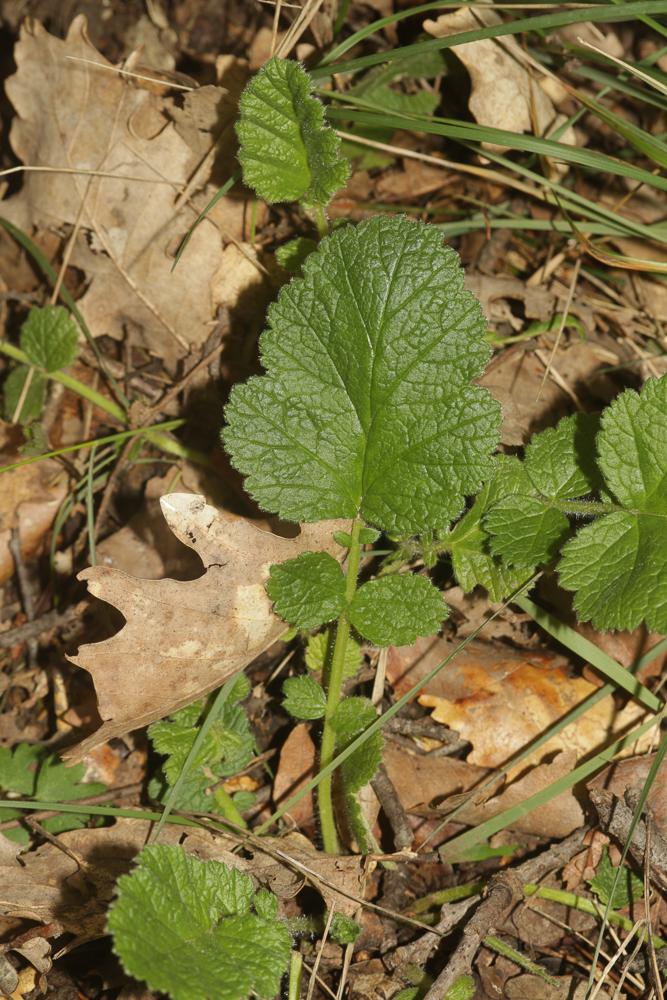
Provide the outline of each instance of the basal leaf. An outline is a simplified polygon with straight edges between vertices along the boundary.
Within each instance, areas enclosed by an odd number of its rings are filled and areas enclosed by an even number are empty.
[[[44,756],[43,748],[38,745],[22,743],[11,749],[7,747],[0,747],[0,788],[4,793],[8,792],[23,796],[33,796],[40,762]]]
[[[275,252],[276,260],[281,267],[293,275],[301,273],[303,265],[308,256],[317,248],[317,243],[311,239],[304,236],[293,239],[277,248]]]
[[[597,444],[600,467],[604,476],[606,489],[621,508],[582,528],[564,548],[559,570],[561,584],[575,593],[575,608],[579,617],[602,629],[633,629],[643,621],[655,631],[667,633],[667,376],[647,381],[640,393],[627,389],[603,413]]]
[[[471,383],[482,371],[490,353],[485,340],[486,324],[477,300],[465,290],[456,253],[443,246],[437,229],[401,217],[376,217],[359,225],[339,228],[305,261],[303,278],[292,280],[269,310],[269,325],[259,343],[266,374],[234,388],[226,411],[227,427],[222,436],[235,466],[246,476],[246,488],[262,507],[295,522],[361,515],[366,522],[395,534],[406,535],[446,528],[463,507],[465,496],[476,492],[490,467],[490,455],[498,439],[500,407],[485,390]]]
[[[283,685],[283,691],[284,695],[283,706],[290,714],[299,719],[315,720],[323,717],[326,706],[326,695],[321,685],[308,675],[303,675],[296,677],[288,678]]]
[[[307,207],[327,205],[336,190],[344,186],[349,174],[349,165],[340,152],[340,141],[333,130],[325,124],[323,105],[312,94],[313,84],[305,70],[295,61],[272,58],[247,85],[240,99],[240,116],[236,129],[240,144],[239,157],[243,170],[244,182],[255,190],[258,196],[269,202],[300,201]]]
[[[270,577],[266,587],[268,595],[274,603],[276,613],[290,624],[303,628],[313,628],[337,618],[345,604],[345,578],[339,562],[326,552],[306,552],[296,558],[271,567]]]
[[[291,937],[285,925],[275,918],[276,906],[270,908],[264,894],[256,901],[251,878],[216,861],[202,862],[188,855],[179,847],[159,845],[143,849],[132,874],[121,877],[117,884],[118,896],[109,913],[108,926],[113,937],[115,950],[127,972],[147,983],[151,989],[167,993],[175,1000],[245,1000],[251,993],[268,1000],[278,993],[282,976],[287,967],[291,948]]]
[[[49,305],[41,308],[33,307],[21,329],[20,340],[20,347],[28,357],[32,364],[49,372],[57,371],[70,365],[76,359],[78,336],[77,328],[67,310],[60,306]]]
[[[350,619],[356,630],[371,642],[378,646],[407,645],[414,642],[418,636],[428,636],[438,631],[448,611],[440,592],[426,577],[409,574],[392,574],[364,584],[356,593],[349,610]]]

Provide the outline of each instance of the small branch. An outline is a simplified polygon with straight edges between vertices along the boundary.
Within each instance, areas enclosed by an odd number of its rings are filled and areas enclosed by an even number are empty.
[[[465,932],[456,950],[427,993],[424,1000],[441,1000],[460,976],[469,974],[477,951],[486,936],[501,926],[512,909],[524,899],[523,888],[525,883],[538,881],[551,871],[561,868],[581,847],[586,830],[582,828],[576,831],[560,843],[553,846],[535,858],[530,859],[514,869],[498,873],[491,881],[488,894],[466,925]]]
[[[56,609],[48,612],[33,620],[6,632],[0,633],[0,649],[6,649],[35,639],[57,627],[63,628],[79,617],[87,607],[87,602],[82,601],[62,612]]]
[[[413,840],[413,832],[407,815],[402,805],[396,790],[383,764],[380,765],[371,783],[371,785],[390,824],[393,832],[395,850],[400,851],[411,847]]]
[[[604,829],[622,845],[629,843],[628,849],[631,856],[640,869],[644,866],[647,846],[646,823],[640,820],[629,838],[633,815],[632,810],[620,799],[607,790],[597,789],[590,789],[589,794]],[[654,828],[651,832],[648,857],[650,861],[648,868],[649,878],[663,891],[667,890],[667,843]]]

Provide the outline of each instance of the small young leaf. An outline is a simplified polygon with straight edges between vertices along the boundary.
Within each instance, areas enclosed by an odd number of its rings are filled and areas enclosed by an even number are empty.
[[[382,755],[383,741],[381,733],[377,732],[370,736],[367,741],[349,756],[340,767],[346,792],[353,794],[357,792],[372,780],[381,761]],[[339,751],[345,749],[360,733],[364,732],[377,717],[375,709],[371,701],[360,697],[350,697],[340,703],[334,715],[333,724],[336,734],[336,744]]]
[[[485,390],[471,383],[483,370],[490,352],[485,340],[486,323],[478,303],[463,287],[463,276],[455,252],[443,246],[437,229],[404,218],[379,216],[355,226],[343,226],[325,239],[304,264],[304,278],[292,280],[269,310],[269,326],[259,341],[266,374],[234,387],[226,410],[227,426],[222,438],[235,466],[246,476],[246,488],[263,508],[295,521],[315,521],[335,517],[357,517],[393,534],[408,535],[446,528],[462,509],[465,497],[477,490],[488,471],[500,424],[500,407]]]
[[[359,534],[359,541],[361,544],[374,543],[380,536],[380,532],[375,529],[367,527],[361,527]],[[350,533],[343,531],[336,531],[333,538],[342,546],[348,548],[352,546],[352,537]]]
[[[541,498],[526,496],[510,496],[496,504],[486,516],[485,527],[491,534],[491,551],[515,568],[528,572],[539,563],[545,562],[556,556],[569,528],[569,522],[565,514],[546,505]]]
[[[613,866],[610,861],[607,847],[605,845],[595,875],[588,882],[591,889],[605,906],[611,902],[611,909],[621,909],[644,897],[644,887],[642,879],[638,878],[628,867],[623,867],[616,882],[617,867]]]
[[[128,973],[146,982],[152,990],[166,992],[175,1000],[245,1000],[252,993],[267,1000],[275,996],[289,961],[291,938],[286,926],[275,918],[275,907],[270,907],[264,893],[256,900],[251,878],[216,861],[202,862],[185,853],[181,847],[158,845],[143,849],[137,859],[137,866],[131,874],[122,876],[117,883],[118,897],[110,909],[108,924],[117,954]]]
[[[42,414],[46,396],[47,378],[40,372],[32,368],[33,374],[19,414],[17,414],[17,422],[25,424],[38,419]],[[13,420],[19,402],[21,398],[26,378],[31,370],[28,366],[20,365],[12,369],[5,380],[3,388],[3,411],[5,419],[9,421]]]
[[[309,637],[305,655],[306,666],[311,670],[320,672],[324,670],[329,641],[329,636],[325,631]],[[361,647],[351,635],[347,643],[343,671],[344,678],[352,677],[359,671],[362,661]]]
[[[484,587],[493,601],[501,601],[514,591],[530,574],[527,570],[511,567],[491,552],[489,535],[483,526],[483,520],[490,509],[502,499],[520,490],[525,483],[525,474],[519,460],[514,457],[500,455],[495,457],[493,474],[478,495],[472,507],[443,538],[451,554],[453,570],[460,585],[464,591],[470,591],[479,585]]]
[[[283,685],[283,691],[284,695],[283,706],[291,715],[298,719],[311,720],[322,718],[326,707],[326,696],[322,687],[311,677],[307,675],[302,675],[297,677],[288,678]]]
[[[298,237],[281,246],[276,249],[275,254],[276,259],[279,265],[291,274],[296,275],[301,273],[303,265],[308,256],[317,248],[317,243],[312,239],[305,237]]]
[[[40,762],[44,756],[43,748],[35,744],[20,743],[13,749],[6,747],[0,747],[0,788],[4,793],[8,792],[23,796],[33,796]]]
[[[220,716],[213,724],[179,791],[176,804],[179,808],[192,811],[222,811],[208,791],[216,779],[231,776],[246,767],[254,754],[255,741],[246,712],[239,702],[249,694],[249,682],[245,674],[239,674]],[[160,802],[168,790],[178,779],[197,734],[197,730],[205,702],[197,701],[181,709],[166,719],[152,724],[147,732],[156,751],[166,756],[161,771],[149,784],[149,794]]]
[[[600,427],[600,415],[579,413],[561,420],[556,427],[547,429],[535,435],[527,446],[524,467],[535,489],[541,496],[556,499],[571,499],[581,497],[600,488],[601,477],[595,461],[596,454],[595,439]]]
[[[643,619],[651,630],[667,633],[667,375],[646,382],[640,393],[627,389],[604,412],[597,440],[600,468],[604,476],[606,489],[624,510],[613,512],[584,527],[565,546],[559,568],[560,583],[576,593],[574,605],[580,620],[590,620],[598,629],[635,629]]]
[[[294,559],[271,566],[270,577],[266,587],[268,595],[274,603],[276,613],[289,623],[304,628],[313,628],[337,618],[345,605],[345,578],[339,563],[329,554],[322,552],[306,552]]]
[[[418,636],[428,636],[438,631],[447,613],[447,609],[440,592],[427,578],[410,574],[393,574],[367,583],[357,590],[349,610],[350,620],[359,633],[377,646],[412,644]]]
[[[21,328],[20,346],[32,364],[49,372],[54,372],[71,365],[76,358],[78,335],[77,329],[67,310],[60,306],[49,305],[41,308],[33,307]]]
[[[313,84],[305,70],[295,61],[272,58],[256,75],[245,88],[239,103],[240,116],[236,129],[240,144],[239,159],[243,169],[243,181],[255,190],[258,196],[268,202],[299,201],[306,207],[326,206],[337,189],[345,186],[350,166],[340,153],[340,141],[333,130],[325,125],[323,105],[312,94]]]
[[[331,938],[337,943],[343,946],[354,943],[361,932],[361,928],[359,924],[351,918],[337,911],[331,921],[329,933]]]
[[[595,463],[595,435],[599,426],[598,415],[576,414],[560,421],[555,428],[550,428],[534,436],[527,448],[521,478],[509,494],[490,505],[483,526],[490,535],[490,551],[508,564],[529,573],[533,568],[554,558],[567,538],[570,528],[566,515],[552,505],[554,501],[579,498],[599,488],[600,475]]]

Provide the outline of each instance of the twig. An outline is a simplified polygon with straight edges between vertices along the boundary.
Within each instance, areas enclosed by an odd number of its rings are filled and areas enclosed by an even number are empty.
[[[443,936],[449,933],[458,925],[470,908],[478,903],[476,897],[444,905],[441,910],[441,918],[432,930],[424,934],[416,940],[396,949],[387,959],[392,969],[396,969],[402,966],[413,964],[423,968],[440,943]]]
[[[23,559],[21,548],[20,532],[18,528],[14,528],[11,533],[9,548],[14,561],[20,595],[24,611],[29,623],[33,622],[35,618],[35,609],[32,592],[32,584]],[[28,641],[29,660],[30,665],[35,665],[37,658],[38,646],[36,638],[32,637]]]
[[[83,611],[87,606],[87,602],[82,601],[64,611],[54,609],[22,625],[0,634],[0,649],[6,649],[38,638],[45,633],[57,627],[63,628],[72,621],[80,617]]]
[[[390,824],[394,835],[394,844],[397,851],[412,847],[413,833],[409,820],[394,786],[383,764],[380,764],[375,776],[371,781],[371,785]]]
[[[647,845],[646,825],[643,820],[637,824],[630,839],[629,834],[633,818],[632,810],[620,799],[616,798],[610,791],[598,789],[590,789],[589,794],[605,830],[623,845],[629,841],[629,853],[637,865],[643,866]],[[649,877],[662,891],[667,890],[667,843],[653,828],[650,840],[648,857]]]
[[[480,905],[466,926],[465,933],[450,959],[425,996],[424,1000],[441,1000],[460,976],[469,974],[475,955],[484,938],[502,924],[509,913],[524,898],[523,887],[527,882],[537,882],[549,872],[562,867],[576,852],[582,844],[585,832],[583,828],[576,831],[564,840],[538,856],[530,859],[514,869],[499,873],[491,881],[487,897]]]

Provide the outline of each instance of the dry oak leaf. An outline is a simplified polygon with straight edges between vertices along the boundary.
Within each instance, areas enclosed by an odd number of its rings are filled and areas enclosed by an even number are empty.
[[[72,662],[90,672],[95,683],[102,726],[67,755],[70,760],[80,760],[94,746],[157,720],[217,688],[232,674],[246,666],[285,632],[285,623],[275,616],[264,586],[271,564],[289,559],[308,549],[342,552],[333,539],[333,530],[350,526],[348,522],[326,521],[304,526],[296,538],[285,538],[260,529],[249,521],[207,505],[202,495],[170,494],[161,499],[161,508],[170,528],[183,543],[196,551],[207,571],[196,580],[142,580],[103,565],[83,571],[78,578],[88,581],[90,593],[119,609],[127,623],[117,634],[103,642],[81,646]]]
[[[193,129],[184,132],[184,116],[172,121],[173,101],[113,72],[113,66],[89,43],[84,16],[75,17],[64,40],[51,36],[38,21],[27,19],[14,50],[17,72],[7,80],[6,92],[16,111],[9,138],[18,160],[33,167],[69,168],[72,172],[32,171],[25,176],[21,192],[3,203],[3,214],[23,229],[81,223],[81,231],[71,262],[85,271],[90,285],[78,305],[94,335],[124,336],[128,324],[134,329],[135,341],[171,362],[206,341],[219,304],[216,300],[222,256],[221,230],[210,221],[196,229],[189,244],[187,265],[172,272],[174,250],[200,210],[181,195],[189,184],[207,200],[215,188],[207,190],[216,144],[228,129],[232,135],[236,104],[224,88],[208,88],[205,96],[193,95],[188,105]],[[244,202],[224,198],[224,227],[234,239],[242,238]],[[210,120],[211,89],[217,92],[215,132],[208,133],[200,127],[199,105],[206,102],[205,126]],[[211,140],[211,157],[202,156],[202,136]],[[77,169],[115,174],[110,178],[76,173]]]
[[[518,133],[533,132],[539,136],[548,136],[566,119],[557,113],[550,98],[532,73],[528,58],[514,38],[506,37],[500,40],[486,39],[457,45],[453,51],[467,69],[471,81],[470,110],[479,124]],[[437,38],[477,29],[481,26],[500,23],[501,19],[495,11],[461,9],[441,15],[435,20],[426,20],[423,25],[425,31]],[[570,126],[559,140],[564,143],[575,144],[574,131]],[[500,152],[505,151],[507,146],[488,143],[484,147]]]
[[[466,760],[479,766],[493,768],[502,767],[516,753],[523,750],[535,739],[596,691],[597,687],[583,678],[570,676],[568,664],[548,665],[523,660],[515,663],[504,659],[496,663],[451,664],[446,673],[447,696],[424,693],[419,698],[420,704],[431,709],[433,718],[458,732],[473,748]],[[573,723],[554,736],[508,772],[511,778],[547,760],[557,752],[572,752],[577,761],[601,749],[614,738],[629,731],[647,718],[647,711],[633,702],[619,711],[611,696],[594,705]],[[625,752],[625,756],[649,746],[653,735],[649,732]]]

